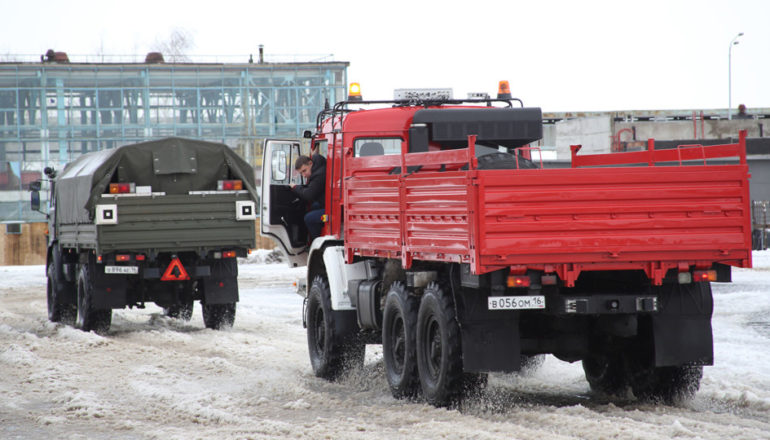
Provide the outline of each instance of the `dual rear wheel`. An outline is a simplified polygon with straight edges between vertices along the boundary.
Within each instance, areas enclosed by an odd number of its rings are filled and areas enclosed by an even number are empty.
[[[486,374],[471,374],[463,372],[461,341],[461,336],[453,298],[436,283],[429,284],[421,297],[411,296],[400,282],[395,282],[387,294],[383,316],[382,342],[386,375],[392,394],[397,398],[413,397],[421,393],[426,401],[436,406],[446,406],[455,403],[465,394],[478,390],[486,385]]]
[[[586,378],[592,390],[601,394],[622,397],[630,390],[637,399],[673,404],[692,398],[699,388],[703,373],[703,367],[692,365],[656,367],[642,363],[629,354],[622,353],[614,356],[597,355],[586,358],[582,362]]]

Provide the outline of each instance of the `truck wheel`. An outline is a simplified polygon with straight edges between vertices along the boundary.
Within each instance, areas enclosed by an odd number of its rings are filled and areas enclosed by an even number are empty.
[[[592,391],[602,394],[618,396],[624,393],[627,387],[627,376],[622,356],[593,355],[583,359],[582,364],[586,378],[590,386]]]
[[[460,330],[456,317],[454,302],[451,296],[446,294],[436,283],[431,283],[426,287],[420,303],[417,324],[417,362],[422,391],[427,401],[436,406],[445,406],[454,402],[460,395],[463,390],[463,372]]]
[[[387,380],[393,396],[399,398],[412,397],[416,395],[419,389],[416,354],[416,327],[419,303],[418,298],[409,295],[401,282],[393,282],[387,294],[383,314],[382,342],[384,362]]]
[[[202,303],[202,311],[205,327],[216,330],[232,327],[234,323],[236,308],[236,303],[214,304],[208,304]],[[190,309],[190,314],[192,311],[192,306]]]
[[[331,294],[327,281],[321,276],[315,276],[309,291],[306,309],[307,339],[311,363],[315,376],[329,380],[335,380],[348,370],[363,365],[365,350],[365,343],[358,338],[358,328],[355,319],[355,312],[332,311],[331,306]]]
[[[61,291],[64,287],[56,280],[54,264],[47,265],[47,295],[48,319],[52,322],[60,322],[69,325],[73,325],[76,319],[77,311],[75,304],[67,304],[61,303]],[[69,285],[64,288],[73,288],[72,283],[66,283]]]
[[[692,398],[698,390],[703,374],[703,366],[677,366],[673,367],[652,367],[634,374],[632,378],[632,390],[637,398],[643,400],[660,401],[667,404],[674,404]]]
[[[185,321],[190,321],[192,317],[194,305],[194,301],[191,299],[189,300],[183,300],[182,302],[175,304],[163,309],[164,315],[172,318],[181,319]]]
[[[521,362],[519,374],[526,376],[533,374],[541,368],[545,361],[545,354],[538,354],[536,355],[521,355]]]
[[[76,327],[87,332],[92,330],[98,333],[105,333],[109,330],[111,323],[112,309],[101,310],[92,308],[94,290],[91,275],[92,268],[90,261],[81,266],[77,282],[77,310]]]
[[[488,383],[488,373],[466,373],[463,374],[462,383],[462,391],[463,395],[468,396],[480,395],[487,387]]]

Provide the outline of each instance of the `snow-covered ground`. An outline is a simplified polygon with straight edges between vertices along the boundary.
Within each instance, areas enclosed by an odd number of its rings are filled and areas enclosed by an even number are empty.
[[[733,270],[733,284],[714,284],[715,314],[713,318],[715,366],[706,367],[700,391],[693,400],[676,407],[628,402],[608,401],[591,394],[579,363],[567,364],[549,356],[542,368],[530,376],[494,375],[486,391],[455,409],[437,409],[423,403],[393,400],[386,385],[379,346],[368,346],[366,365],[337,384],[315,378],[310,367],[301,315],[302,301],[290,283],[303,274],[303,269],[289,269],[283,264],[241,264],[239,277],[241,296],[234,328],[223,331],[205,330],[197,303],[192,322],[164,318],[159,308],[114,311],[112,330],[104,337],[46,321],[45,279],[43,267],[0,267],[0,439],[177,439],[344,438],[475,439],[770,439],[770,252],[754,252],[754,270]]]

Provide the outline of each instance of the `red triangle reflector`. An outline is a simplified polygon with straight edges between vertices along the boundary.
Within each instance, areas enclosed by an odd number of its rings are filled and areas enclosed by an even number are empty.
[[[187,272],[183,266],[179,258],[174,258],[169,265],[161,278],[161,281],[178,281],[189,280],[190,278]]]

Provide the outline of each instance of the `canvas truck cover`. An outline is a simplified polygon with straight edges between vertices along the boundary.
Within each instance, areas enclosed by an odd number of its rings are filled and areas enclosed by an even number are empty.
[[[151,186],[153,192],[164,192],[170,195],[186,194],[190,191],[203,191],[216,190],[218,180],[241,179],[244,187],[256,202],[256,194],[253,168],[225,144],[179,138],[165,138],[86,154],[67,164],[57,179],[55,188],[57,204],[56,214],[60,224],[88,223],[92,221],[94,207],[110,183],[134,183],[138,186]]]

